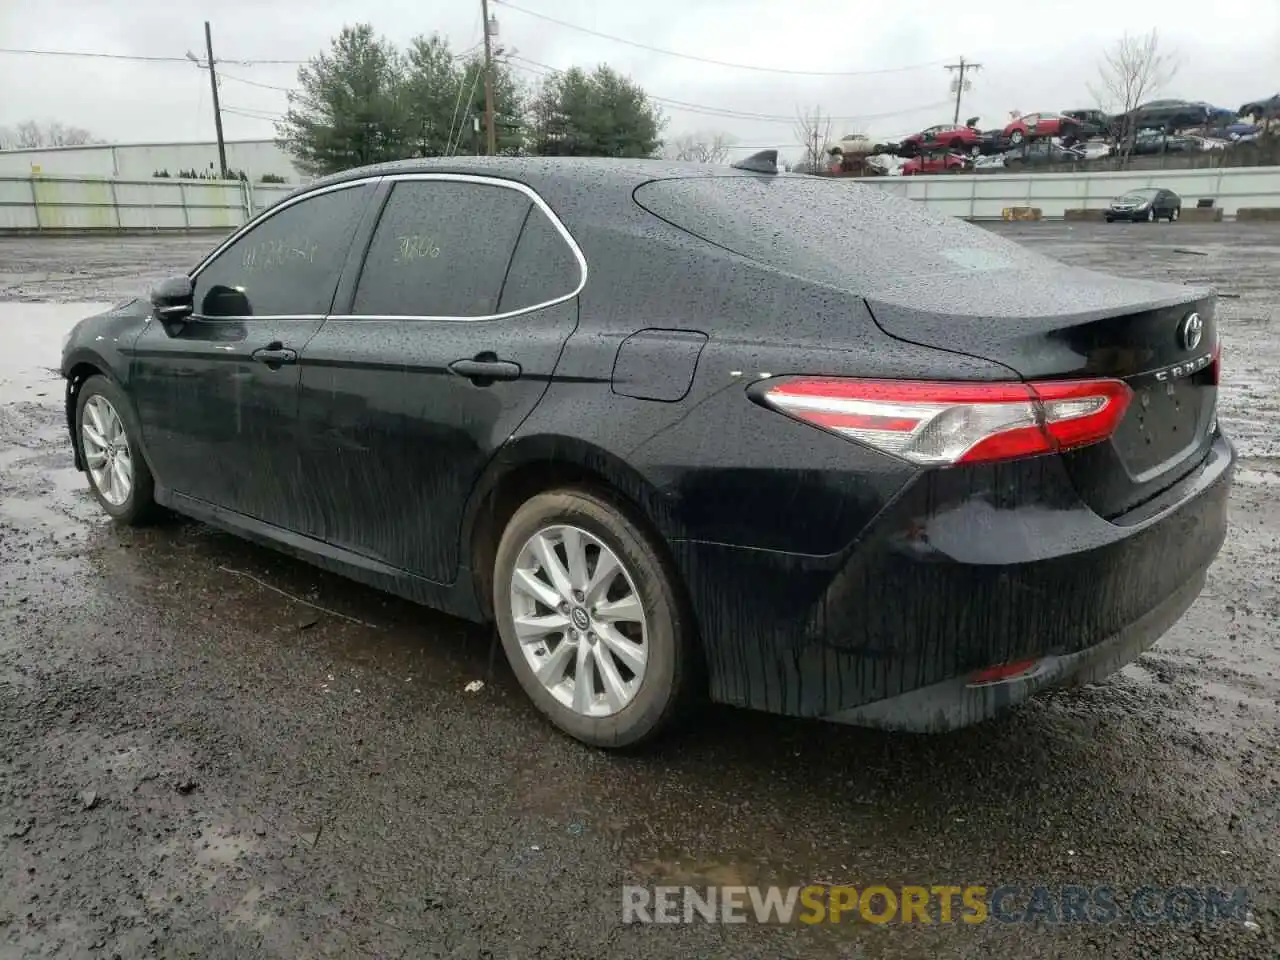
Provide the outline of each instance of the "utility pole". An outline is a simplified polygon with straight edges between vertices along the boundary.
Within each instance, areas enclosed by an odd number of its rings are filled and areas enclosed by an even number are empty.
[[[488,0],[481,0],[482,16],[484,23],[485,89],[485,103],[488,156],[496,155],[496,139],[495,116],[492,64],[491,29]]]
[[[220,177],[226,179],[228,175],[225,146],[220,108],[215,62],[213,54],[210,22],[204,21],[204,28],[206,41],[207,61],[210,74],[213,108],[215,119]]]
[[[959,73],[953,81],[956,95],[953,123],[958,125],[961,109],[961,97],[965,89],[965,77],[966,71],[975,71],[980,70],[983,64],[968,62],[961,56],[957,64],[949,64],[944,67],[950,71]]]

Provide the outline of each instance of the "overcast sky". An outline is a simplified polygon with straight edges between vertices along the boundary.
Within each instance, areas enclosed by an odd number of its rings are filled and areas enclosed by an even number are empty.
[[[664,103],[668,135],[707,130],[731,134],[743,147],[784,147],[796,141],[790,118],[801,105],[819,105],[835,119],[834,135],[855,130],[886,138],[952,119],[946,64],[962,56],[983,65],[963,103],[962,118],[979,114],[983,126],[1002,126],[1011,110],[1055,110],[1097,106],[1086,86],[1096,78],[1099,53],[1126,30],[1140,32],[1159,24],[1162,47],[1178,54],[1182,67],[1161,95],[1205,100],[1230,108],[1280,91],[1280,0],[1033,0],[858,0],[514,0],[519,7],[599,32],[681,53],[778,70],[858,73],[851,76],[808,76],[722,66],[651,52],[539,19],[500,3],[490,4],[500,23],[500,41],[524,58],[557,68],[606,62],[640,82],[650,94],[708,108],[783,117],[779,120],[708,115]],[[296,64],[232,64],[236,60],[304,60],[323,49],[344,24],[365,21],[400,45],[416,34],[439,31],[460,51],[481,40],[479,0],[127,0],[0,1],[0,47],[88,51],[156,57],[203,53],[203,20],[212,21],[215,55],[223,63],[222,106],[259,115],[279,115],[287,105],[284,92],[240,81],[287,88],[295,82]],[[212,139],[213,115],[207,74],[193,64],[15,55],[0,53],[0,127],[31,118],[85,127],[99,137],[120,142]],[[271,137],[271,121],[229,113],[223,119],[227,138]]]

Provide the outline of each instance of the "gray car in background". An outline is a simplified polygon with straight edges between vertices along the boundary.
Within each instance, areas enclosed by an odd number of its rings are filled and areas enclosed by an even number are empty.
[[[1104,215],[1107,223],[1117,220],[1144,221],[1148,222],[1163,218],[1173,222],[1180,218],[1182,202],[1180,196],[1168,189],[1152,187],[1130,191],[1116,198],[1111,202]]]

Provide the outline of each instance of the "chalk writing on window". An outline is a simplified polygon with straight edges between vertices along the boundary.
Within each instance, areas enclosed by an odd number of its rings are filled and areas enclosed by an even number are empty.
[[[394,263],[408,263],[422,259],[433,259],[439,257],[440,249],[429,236],[417,235],[407,235],[396,238],[399,242],[396,255],[394,259]]]
[[[319,245],[311,238],[297,239],[264,240],[249,246],[243,254],[242,263],[244,269],[250,273],[272,269],[291,264],[314,264]]]

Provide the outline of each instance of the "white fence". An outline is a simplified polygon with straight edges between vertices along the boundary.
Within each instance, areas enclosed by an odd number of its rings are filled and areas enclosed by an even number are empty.
[[[1280,207],[1280,167],[1242,167],[1194,170],[1093,171],[1070,173],[1007,173],[869,178],[856,180],[917,201],[941,213],[972,219],[1000,219],[1004,207],[1027,206],[1040,208],[1044,218],[1061,218],[1067,208],[1102,209],[1116,196],[1140,187],[1161,186],[1179,194],[1188,208],[1201,198],[1213,198],[1226,217],[1234,216],[1239,208]]]
[[[295,186],[231,181],[23,176],[0,176],[0,230],[187,229],[233,229],[286,195]],[[1212,198],[1229,218],[1243,207],[1280,207],[1280,167],[1244,167],[1223,169],[1107,172],[1097,171],[1054,174],[1002,173],[998,174],[868,178],[855,181],[922,202],[941,213],[972,219],[999,219],[1004,207],[1037,206],[1045,218],[1060,218],[1068,208],[1101,209],[1114,197],[1134,188],[1160,186],[1175,190],[1189,207],[1199,198]]]
[[[230,229],[240,226],[259,211],[278,201],[297,186],[231,181],[24,176],[0,176],[0,230],[187,229]]]

